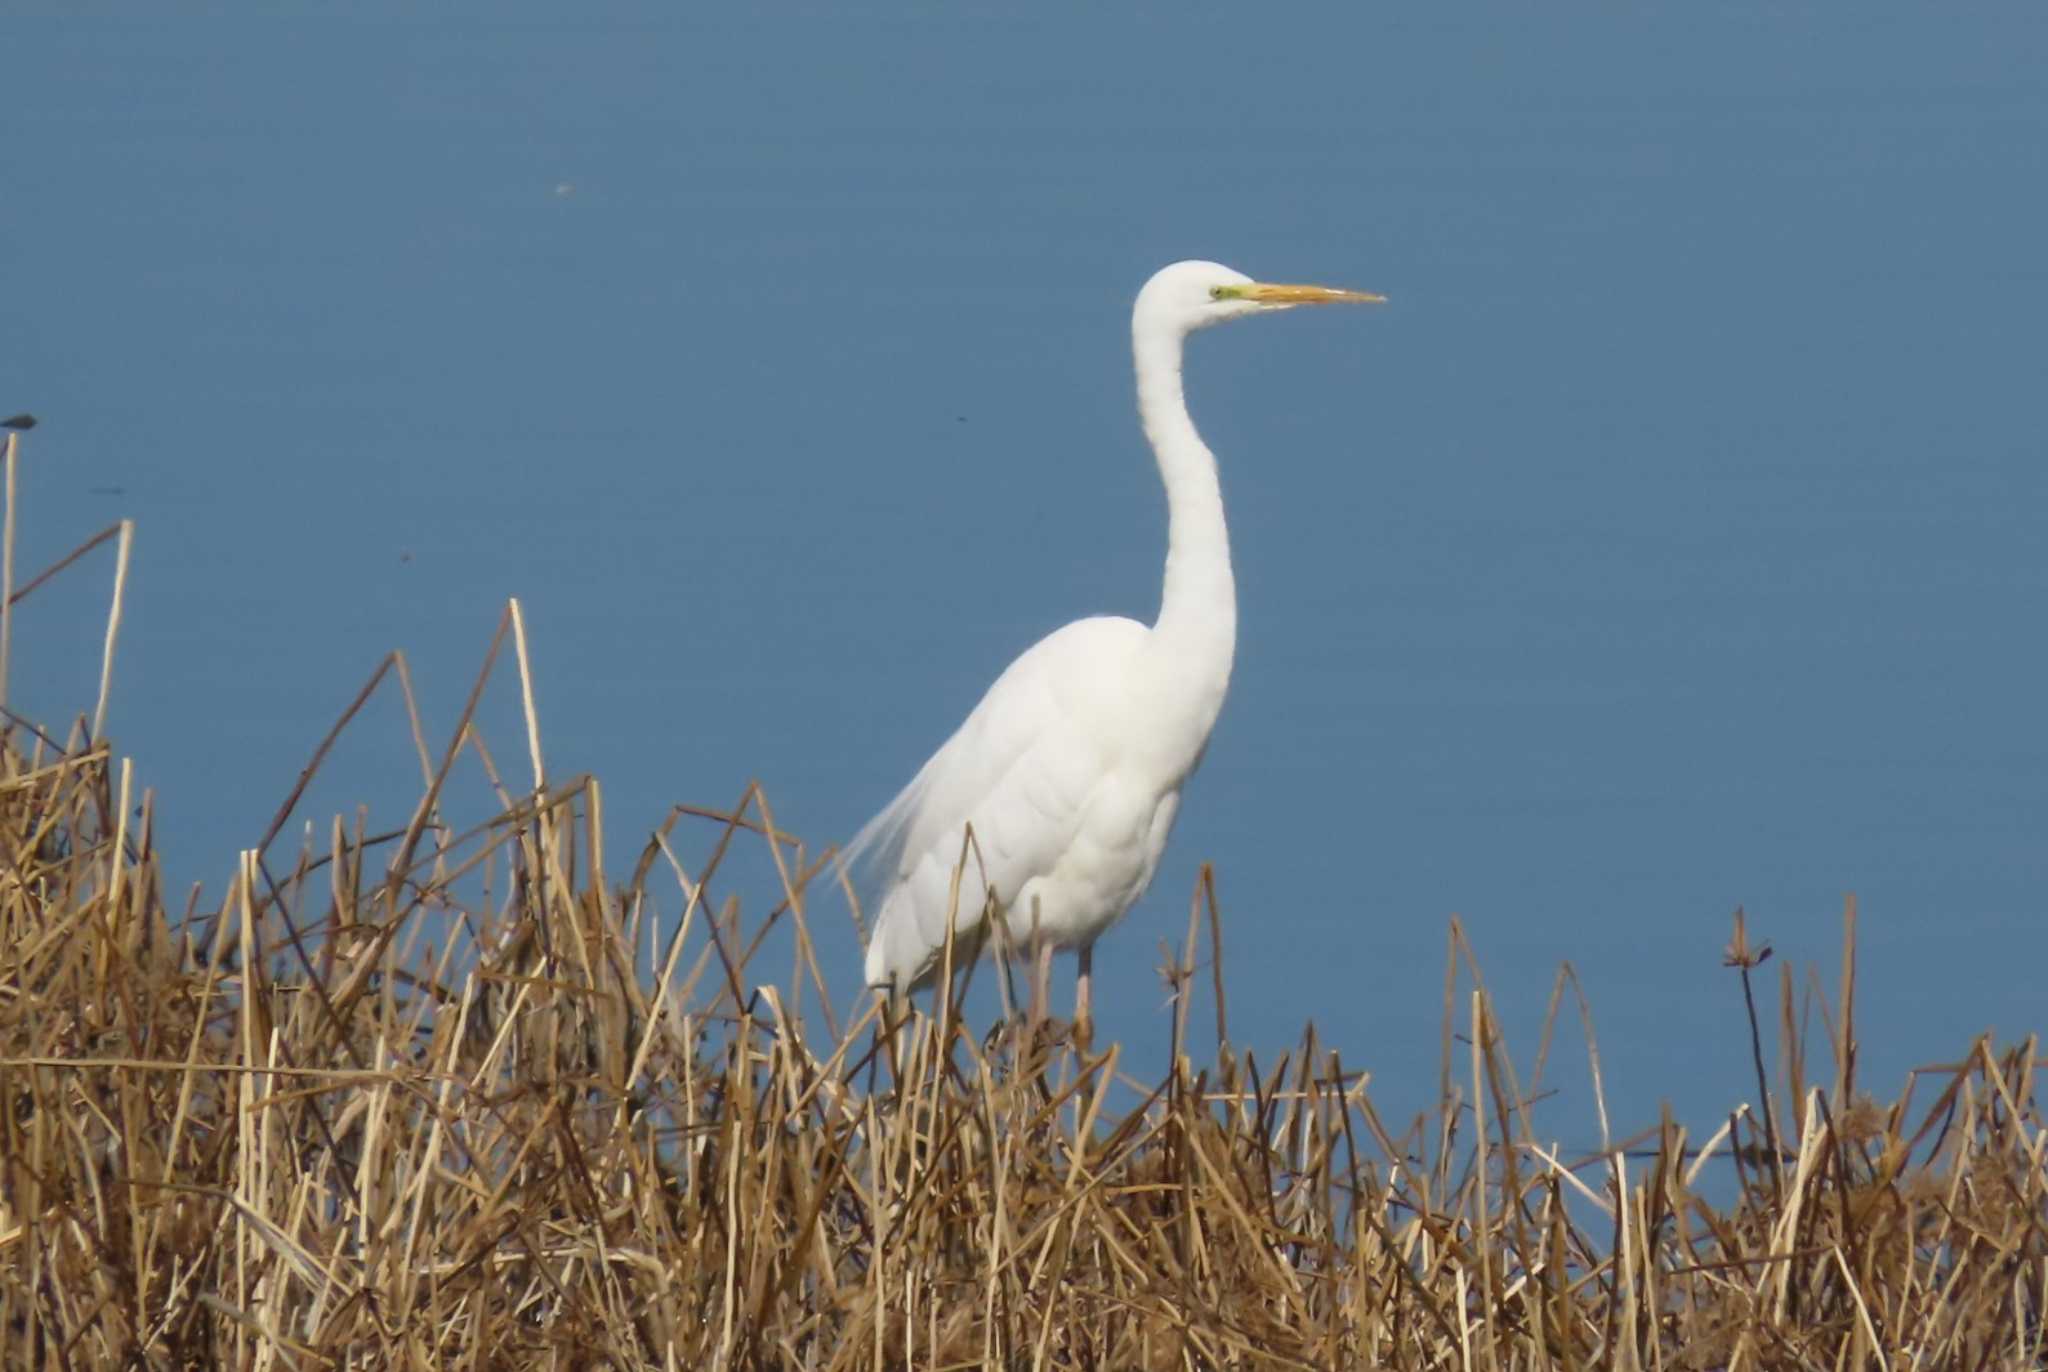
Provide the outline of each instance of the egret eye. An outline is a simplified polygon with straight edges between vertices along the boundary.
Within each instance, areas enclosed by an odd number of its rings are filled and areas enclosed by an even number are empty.
[[[1219,285],[1210,288],[1209,294],[1211,299],[1220,301],[1226,297],[1226,287]]]

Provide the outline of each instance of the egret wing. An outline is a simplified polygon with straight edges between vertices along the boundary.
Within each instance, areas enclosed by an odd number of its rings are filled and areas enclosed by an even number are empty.
[[[942,949],[953,910],[953,878],[970,824],[975,839],[961,883],[958,918],[961,934],[976,936],[987,888],[1009,900],[1033,877],[1048,872],[1072,844],[1090,793],[1106,771],[1105,743],[1087,716],[1098,682],[1117,680],[1148,631],[1135,621],[1104,617],[1075,622],[1042,640],[1007,669],[961,726],[896,798],[860,831],[841,860],[848,870],[867,870],[880,897],[867,955],[867,981],[911,985],[925,974]]]

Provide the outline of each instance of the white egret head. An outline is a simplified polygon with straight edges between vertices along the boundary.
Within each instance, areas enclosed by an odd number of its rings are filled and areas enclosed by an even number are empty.
[[[1384,303],[1383,295],[1320,286],[1263,283],[1219,263],[1192,260],[1175,263],[1156,272],[1140,291],[1133,315],[1137,332],[1163,331],[1176,336],[1242,316],[1290,309],[1298,305],[1336,303]]]

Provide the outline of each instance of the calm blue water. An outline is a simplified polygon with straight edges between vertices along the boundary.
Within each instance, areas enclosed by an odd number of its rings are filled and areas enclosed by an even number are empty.
[[[1245,626],[1233,695],[1154,894],[1099,951],[1106,1026],[1149,1072],[1165,1049],[1157,941],[1179,937],[1197,861],[1214,860],[1227,912],[1232,1036],[1270,1053],[1312,1018],[1398,1117],[1432,1093],[1446,917],[1465,919],[1526,1058],[1556,964],[1573,961],[1591,990],[1618,1120],[1648,1120],[1662,1097],[1707,1125],[1752,1089],[1722,944],[1737,903],[1786,958],[1832,963],[1843,892],[1862,897],[1864,1067],[1889,1091],[1904,1067],[2043,1027],[2040,968],[2048,958],[2048,460],[2040,381],[2048,303],[2048,17],[2041,11],[1871,8],[1395,16],[1324,4],[1262,19],[1214,5],[1175,16],[816,9],[713,19],[642,4],[587,14],[505,4],[381,17],[26,13],[7,19],[0,410],[33,409],[22,562],[35,567],[122,514],[141,521],[113,730],[156,791],[173,874],[217,891],[331,720],[388,648],[409,653],[438,747],[509,594],[528,606],[552,772],[600,772],[616,847],[629,856],[671,802],[727,803],[758,775],[784,821],[822,847],[887,799],[1017,650],[1070,617],[1155,607],[1164,513],[1128,393],[1127,301],[1151,268],[1184,255],[1389,293],[1387,309],[1256,321],[1200,338],[1189,371],[1194,410],[1225,466]],[[105,563],[22,614],[13,701],[47,718],[91,707]],[[399,709],[370,711],[308,806],[403,818],[419,774]],[[520,775],[516,691],[502,681],[486,711],[497,756]],[[858,966],[848,926],[829,911],[828,971],[850,995]],[[1594,1133],[1575,1068],[1556,1125],[1569,1142]]]

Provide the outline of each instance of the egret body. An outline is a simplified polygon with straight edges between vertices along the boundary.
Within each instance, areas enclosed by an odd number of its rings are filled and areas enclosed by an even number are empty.
[[[1160,612],[1152,626],[1121,617],[1091,617],[1069,624],[1032,646],[1002,674],[955,733],[848,847],[844,863],[880,865],[880,894],[864,962],[867,983],[906,992],[929,981],[943,952],[950,918],[962,958],[983,946],[989,894],[1013,945],[1034,949],[1040,997],[1052,950],[1073,948],[1079,956],[1075,1022],[1086,1032],[1093,943],[1140,897],[1152,879],[1179,809],[1182,788],[1200,761],[1228,689],[1237,634],[1235,585],[1216,462],[1188,414],[1182,387],[1182,353],[1188,334],[1212,324],[1306,304],[1380,301],[1382,296],[1323,287],[1263,284],[1219,264],[1187,260],[1161,269],[1140,290],[1131,319],[1139,414],[1165,486],[1170,517]]]

